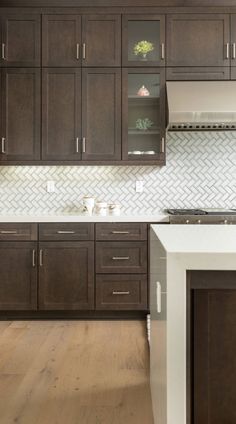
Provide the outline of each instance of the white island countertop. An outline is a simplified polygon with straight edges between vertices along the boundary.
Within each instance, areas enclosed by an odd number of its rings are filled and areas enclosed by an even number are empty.
[[[159,213],[155,214],[137,214],[139,213],[122,214],[118,216],[113,216],[109,215],[105,216],[92,215],[92,216],[84,214],[70,213],[29,213],[0,213],[0,223],[23,222],[31,223],[54,222],[61,222],[75,223],[84,222],[88,223],[105,222],[143,222],[147,223],[164,222],[169,222],[169,218],[168,215]]]

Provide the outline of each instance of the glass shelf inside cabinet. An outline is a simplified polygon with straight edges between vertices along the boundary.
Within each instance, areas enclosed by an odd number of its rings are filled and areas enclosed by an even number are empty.
[[[128,76],[128,155],[130,159],[137,159],[144,155],[150,159],[154,156],[160,153],[160,141],[161,137],[160,130],[160,77],[158,74],[142,73],[129,73]]]
[[[141,62],[141,66],[145,66],[145,62],[159,62],[161,54],[160,49],[160,21],[138,20],[139,21],[132,20],[128,20],[128,62]]]

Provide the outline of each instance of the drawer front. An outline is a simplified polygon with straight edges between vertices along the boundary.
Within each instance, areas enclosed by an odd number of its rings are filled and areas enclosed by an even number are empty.
[[[147,242],[96,242],[96,273],[124,273],[147,273]]]
[[[64,241],[77,240],[75,241],[84,240],[94,240],[94,224],[84,223],[48,223],[46,224],[39,224],[39,239],[45,241],[53,241],[60,240]]]
[[[147,240],[147,224],[143,223],[103,223],[105,224],[97,223],[96,226],[96,239],[99,240],[131,240],[129,241],[136,240]]]
[[[96,310],[147,310],[147,276],[138,274],[136,275],[98,275],[96,279]]]
[[[19,241],[36,241],[37,239],[37,224],[23,223],[0,223],[0,241],[12,241],[10,240]]]

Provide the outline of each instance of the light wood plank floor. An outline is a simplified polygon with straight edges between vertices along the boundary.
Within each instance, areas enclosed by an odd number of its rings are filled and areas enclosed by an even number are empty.
[[[148,376],[149,372],[148,351],[145,323],[137,321],[18,321],[14,322],[0,322],[0,424],[153,424],[149,383]]]

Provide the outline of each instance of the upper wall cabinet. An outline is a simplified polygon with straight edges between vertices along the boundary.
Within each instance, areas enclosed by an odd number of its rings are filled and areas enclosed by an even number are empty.
[[[149,15],[127,15],[123,17],[123,29],[122,64],[125,66],[165,66],[165,16]]]
[[[63,67],[68,66],[77,66],[81,65],[81,54],[80,50],[81,44],[81,17],[76,15],[45,15],[42,19],[42,66],[59,66]]]
[[[16,15],[3,15],[1,20],[2,24],[1,56],[1,66],[29,67],[40,66],[40,37],[41,19],[40,15],[20,14]]]
[[[167,16],[167,66],[192,67],[200,67],[229,66],[230,62],[230,19],[229,15],[219,14],[177,14]]]
[[[44,66],[100,66],[120,66],[121,60],[121,24],[119,15],[87,15],[82,17],[77,15],[44,15],[43,20],[42,62]]]

